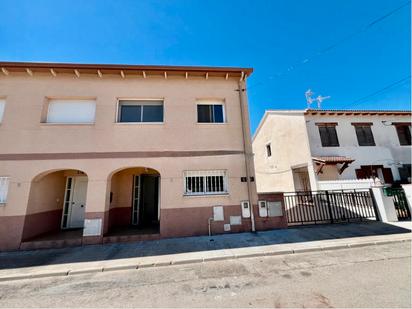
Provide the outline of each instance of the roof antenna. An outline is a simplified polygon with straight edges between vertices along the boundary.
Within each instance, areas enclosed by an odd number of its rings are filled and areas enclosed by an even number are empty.
[[[305,93],[305,95],[307,103],[307,108],[309,109],[311,108],[311,104],[315,101],[317,102],[317,109],[321,109],[321,105],[324,100],[331,98],[331,96],[323,96],[319,95],[315,98],[311,98],[314,94],[315,93],[310,90],[312,89],[308,89]]]
[[[305,93],[305,95],[307,103],[307,108],[309,109],[311,108],[311,104],[312,104],[314,100],[311,96],[315,94],[310,90],[312,89],[308,89]]]

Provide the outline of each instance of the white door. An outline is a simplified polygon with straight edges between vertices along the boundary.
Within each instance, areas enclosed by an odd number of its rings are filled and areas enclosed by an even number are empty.
[[[74,182],[70,210],[70,217],[69,221],[68,228],[83,228],[84,226],[85,206],[86,208],[85,201],[86,203],[87,186],[88,180],[87,176],[79,176],[73,178]]]

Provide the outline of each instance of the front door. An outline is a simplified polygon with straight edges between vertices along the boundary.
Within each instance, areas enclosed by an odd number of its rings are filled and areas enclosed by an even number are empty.
[[[71,193],[71,200],[69,214],[69,218],[67,228],[83,228],[84,226],[85,206],[87,190],[87,186],[88,180],[87,176],[78,176],[73,178],[73,189]]]
[[[133,194],[132,221],[132,225],[136,225],[140,227],[148,227],[157,225],[159,220],[158,217],[159,212],[158,208],[159,180],[159,176],[155,175],[134,175]]]

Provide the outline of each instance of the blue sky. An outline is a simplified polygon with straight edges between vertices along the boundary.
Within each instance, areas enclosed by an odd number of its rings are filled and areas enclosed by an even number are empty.
[[[332,96],[322,104],[324,108],[395,109],[410,109],[411,97],[410,78],[374,96],[360,99],[410,76],[411,61],[410,57],[411,35],[410,26],[411,6],[406,6],[365,31],[358,32],[371,22],[407,2],[407,0],[280,0],[258,1],[226,0],[126,1],[82,0],[36,1],[0,0],[0,61],[33,61],[144,64],[230,66],[251,66],[256,70],[249,79],[249,99],[252,128],[253,132],[266,109],[301,109],[306,107],[304,93],[309,87],[317,94]],[[338,42],[337,47],[318,55],[318,51]],[[353,33],[357,34],[342,42],[340,41]]]

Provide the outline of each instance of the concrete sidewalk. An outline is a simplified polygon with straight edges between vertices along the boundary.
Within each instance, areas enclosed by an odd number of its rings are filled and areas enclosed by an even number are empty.
[[[338,249],[350,247],[382,244],[390,242],[411,241],[410,229],[378,222],[342,224],[301,227],[255,233],[245,233],[218,235],[211,238],[205,236],[168,239],[135,243],[98,245],[71,248],[0,253],[0,281],[57,276],[64,276],[84,273],[131,269],[200,262],[225,259],[242,258],[257,256],[298,253],[303,252]],[[410,222],[403,225],[409,226]]]

